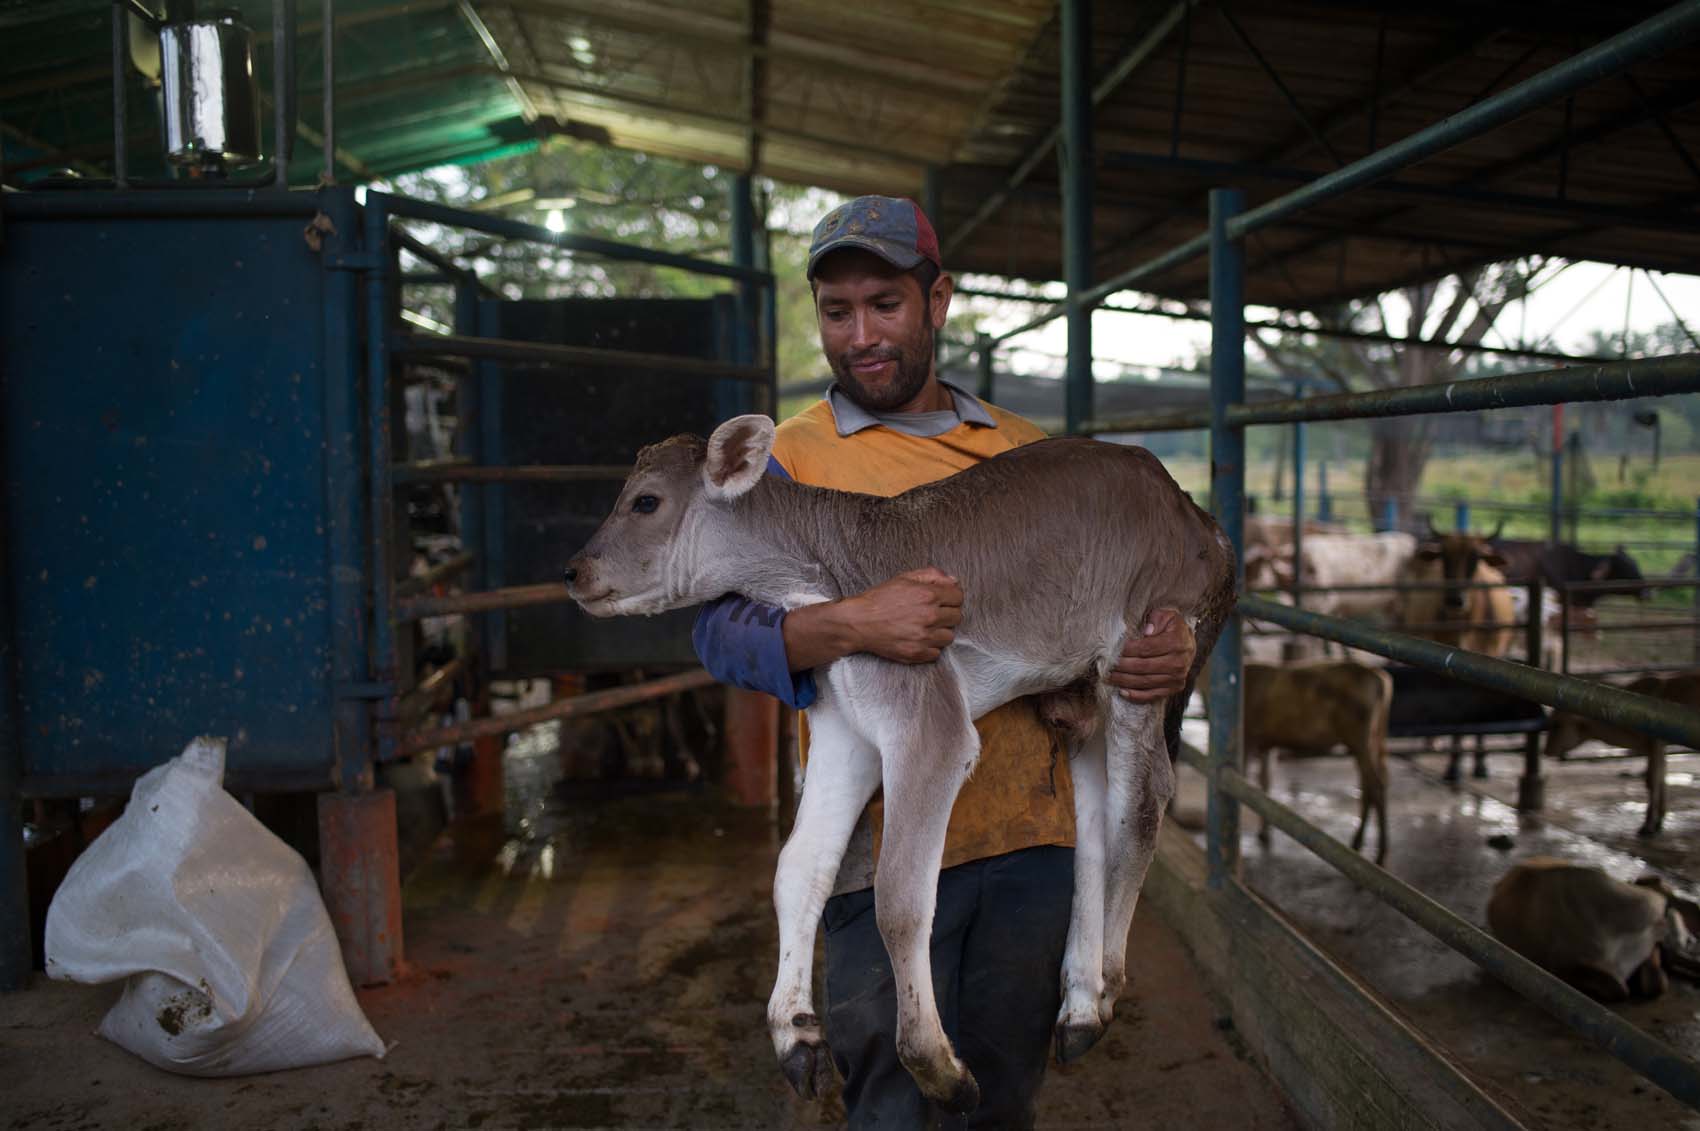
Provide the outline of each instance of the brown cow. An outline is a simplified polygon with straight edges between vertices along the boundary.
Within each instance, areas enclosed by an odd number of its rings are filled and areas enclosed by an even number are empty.
[[[1646,756],[1647,762],[1645,776],[1648,793],[1648,808],[1640,833],[1646,836],[1661,832],[1666,810],[1666,752],[1664,740],[1620,725],[1609,724],[1558,709],[1550,718],[1546,749],[1547,757],[1561,757],[1588,739],[1597,739]],[[1640,677],[1627,685],[1627,690],[1700,710],[1700,670],[1665,675],[1653,674]]]
[[[1273,748],[1327,751],[1342,743],[1357,764],[1360,787],[1360,821],[1351,843],[1354,850],[1362,849],[1371,808],[1375,811],[1379,832],[1376,863],[1384,862],[1388,847],[1387,796],[1387,727],[1393,687],[1387,671],[1351,661],[1326,661],[1280,667],[1249,662],[1244,669],[1244,745],[1248,761],[1254,754],[1260,758],[1260,782],[1266,793],[1271,789]],[[1266,823],[1259,837],[1267,844],[1269,831]]]
[[[1441,534],[1431,527],[1427,539],[1421,544],[1401,577],[1404,582],[1448,582],[1445,589],[1414,589],[1403,592],[1398,603],[1398,623],[1413,635],[1495,657],[1503,656],[1517,641],[1513,601],[1509,587],[1485,589],[1464,588],[1466,583],[1503,583],[1503,560],[1480,536],[1464,533]]]

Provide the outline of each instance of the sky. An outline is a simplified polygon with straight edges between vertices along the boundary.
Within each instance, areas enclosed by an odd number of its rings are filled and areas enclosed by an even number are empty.
[[[1627,313],[1631,331],[1646,331],[1673,320],[1672,305],[1691,330],[1700,335],[1700,276],[1651,273],[1621,268],[1581,261],[1567,268],[1523,302],[1508,307],[1487,339],[1489,345],[1511,344],[1524,334],[1531,341],[1548,338],[1542,348],[1580,353],[1595,328],[1612,335],[1621,334]],[[1094,318],[1093,331],[1098,377],[1113,376],[1118,362],[1156,366],[1189,362],[1208,345],[1209,324],[1157,317],[1100,312]],[[1061,318],[1013,341],[998,356],[1018,373],[1058,373],[1067,342],[1066,326]],[[998,310],[984,324],[993,334],[1020,324],[1025,318],[1013,305],[966,299],[972,309]],[[1273,312],[1251,306],[1247,318],[1267,318]],[[1126,303],[1134,295],[1128,294],[1110,301]]]

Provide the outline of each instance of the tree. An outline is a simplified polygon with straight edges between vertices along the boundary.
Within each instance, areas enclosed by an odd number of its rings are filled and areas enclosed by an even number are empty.
[[[600,238],[725,262],[730,261],[730,173],[712,166],[700,166],[559,137],[526,152],[472,166],[440,168],[400,177],[393,187],[402,194]],[[671,268],[560,251],[523,241],[503,240],[467,230],[412,223],[411,230],[438,250],[462,257],[506,297],[515,299],[580,296],[699,297],[730,289],[730,281]],[[777,343],[780,380],[820,370],[812,301],[804,276],[809,224],[836,201],[829,193],[757,179],[757,225],[767,218],[770,265],[777,279]],[[442,324],[452,322],[452,297],[446,288],[420,288],[413,311]],[[793,217],[809,216],[799,235]]]
[[[1342,393],[1432,384],[1458,378],[1469,356],[1456,347],[1481,344],[1507,306],[1527,296],[1563,271],[1569,263],[1551,258],[1531,257],[1510,262],[1486,265],[1440,279],[1318,310],[1292,331],[1249,330],[1247,338],[1278,373],[1290,379],[1322,379]],[[1364,482],[1365,500],[1371,516],[1383,515],[1389,499],[1406,515],[1432,448],[1431,417],[1389,417],[1368,421],[1371,442]],[[1379,332],[1423,343],[1412,345],[1323,337],[1307,330]]]

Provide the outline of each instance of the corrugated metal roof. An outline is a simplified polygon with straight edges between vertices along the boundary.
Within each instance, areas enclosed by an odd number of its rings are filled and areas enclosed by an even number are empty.
[[[343,0],[337,5],[338,131],[344,175],[387,175],[448,161],[471,161],[554,132],[839,190],[920,193],[929,167],[942,194],[936,222],[954,268],[1036,278],[1060,276],[1059,185],[1047,139],[1058,121],[1060,72],[1054,0],[655,0]],[[1443,119],[1660,10],[1658,2],[1394,5],[1386,0],[1270,0],[1257,4],[1095,3],[1094,77],[1129,72],[1097,108],[1096,272],[1102,279],[1202,231],[1207,187],[1233,182],[1256,203]],[[1700,46],[1688,44],[1400,174],[1390,183],[1332,201],[1252,239],[1248,296],[1255,302],[1307,307],[1492,258],[1537,251],[1680,271],[1700,262],[1695,206],[1700,199]],[[0,1],[0,103],[8,163],[39,168],[76,162],[97,173],[110,158],[109,5],[100,0]],[[315,178],[319,120],[317,4],[302,4],[300,59],[304,129],[294,180]],[[130,95],[133,153],[157,151],[151,96],[137,80]],[[1204,291],[1202,260],[1141,285],[1192,298]],[[257,70],[269,74],[269,4],[238,0],[262,40]],[[1011,172],[1026,163],[1032,173],[1010,189]]]

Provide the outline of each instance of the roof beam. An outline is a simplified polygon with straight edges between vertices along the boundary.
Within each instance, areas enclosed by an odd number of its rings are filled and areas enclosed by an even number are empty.
[[[1199,0],[1180,0],[1161,17],[1153,28],[1124,54],[1091,92],[1091,106],[1097,107],[1142,65],[1152,55]],[[1004,186],[987,199],[975,213],[950,236],[941,249],[942,257],[948,260],[969,235],[1007,203],[1011,196],[1058,143],[1063,132],[1060,120],[1011,172]]]
[[[490,57],[493,65],[501,75],[521,114],[526,122],[535,121],[539,115],[537,107],[521,85],[513,76],[512,70],[504,53],[480,15],[467,0],[457,0],[456,7],[459,14]]]
[[[721,127],[740,134],[753,126],[764,138],[793,144],[813,146],[842,153],[860,154],[882,160],[924,165],[936,159],[934,155],[894,148],[874,147],[844,138],[815,135],[774,126],[768,123],[751,123],[742,115],[676,106],[657,99],[625,94],[590,85],[541,75],[517,74],[521,81],[538,85],[554,93],[594,98],[610,104],[606,108],[642,115],[658,120]]]
[[[850,45],[822,42],[799,34],[770,31],[764,44],[752,43],[748,21],[724,18],[647,0],[623,0],[617,5],[600,0],[503,0],[508,8],[547,17],[580,19],[586,23],[693,43],[729,55],[756,55],[771,61],[805,64],[869,78],[892,79],[913,88],[958,97],[979,95],[991,80],[938,65],[895,58],[888,53]]]

